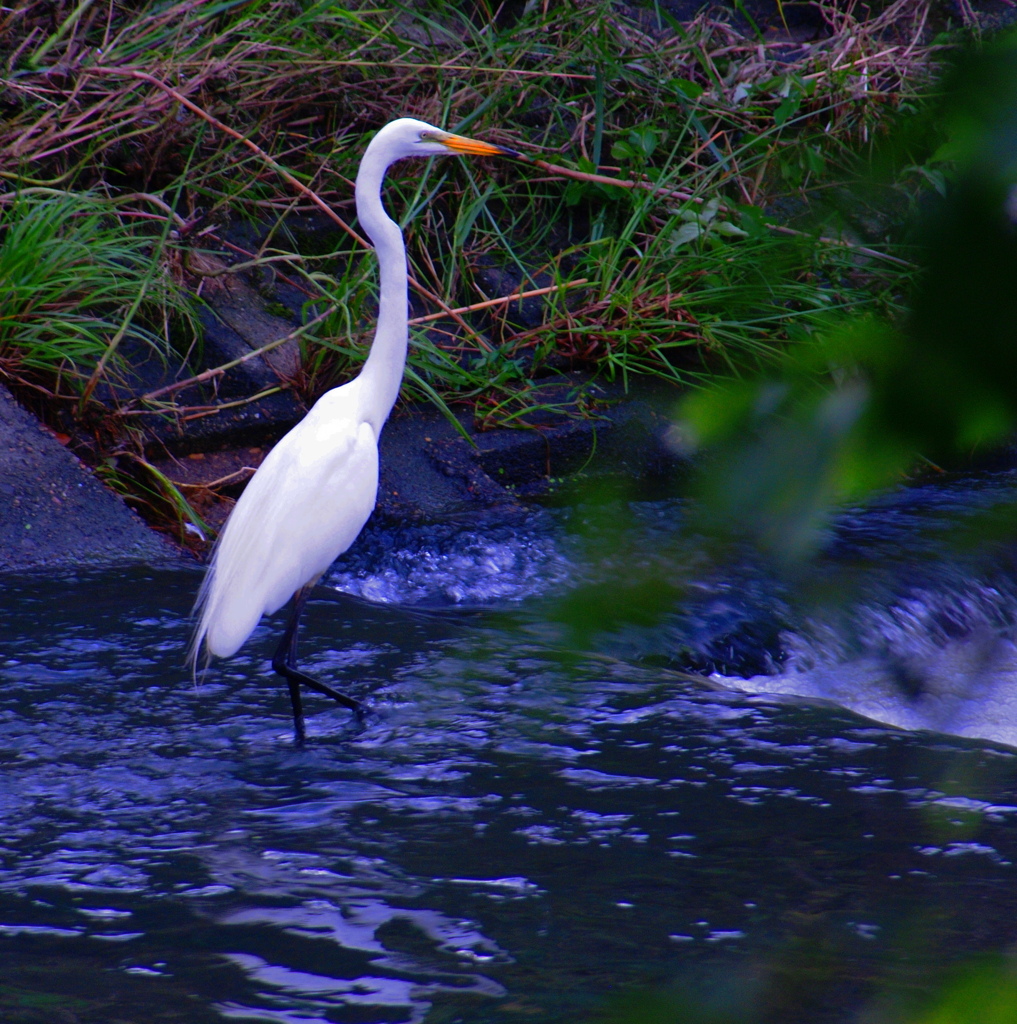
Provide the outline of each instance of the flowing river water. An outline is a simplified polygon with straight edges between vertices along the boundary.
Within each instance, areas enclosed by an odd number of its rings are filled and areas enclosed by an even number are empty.
[[[1017,480],[1007,474],[907,490],[840,518],[818,570],[799,580],[700,559],[673,502],[626,507],[624,541],[604,508],[534,511],[509,524],[462,523],[370,530],[310,603],[302,649],[309,670],[368,702],[363,725],[326,700],[308,696],[308,746],[293,747],[287,694],[267,665],[281,620],[266,621],[239,655],[193,682],[181,665],[199,572],[142,569],[5,579],[0,685],[0,1020],[21,1022],[437,1022],[588,1021],[626,993],[658,989],[733,1021],[893,1021],[898,998],[936,986],[946,965],[1005,947],[1017,938],[1017,716],[1011,694],[1015,590],[1006,542],[942,551],[945,526],[1014,500]],[[645,609],[629,574],[654,581]],[[659,593],[675,595],[662,615]]]

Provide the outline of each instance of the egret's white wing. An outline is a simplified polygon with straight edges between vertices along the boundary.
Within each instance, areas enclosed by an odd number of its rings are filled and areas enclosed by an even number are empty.
[[[378,453],[376,432],[359,417],[359,391],[354,382],[323,396],[306,417],[273,448],[245,489],[220,536],[199,601],[203,612],[194,642],[193,654],[204,638],[209,654],[226,657],[234,653],[250,635],[262,615],[277,610],[301,587],[317,578],[356,538],[375,506],[378,482]]]

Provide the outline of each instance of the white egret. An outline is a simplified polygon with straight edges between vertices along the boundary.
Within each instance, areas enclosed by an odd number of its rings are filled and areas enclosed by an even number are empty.
[[[360,164],[355,187],[357,218],[375,246],[381,274],[377,326],[369,354],[357,378],[324,394],[301,421],[274,446],[243,491],[218,540],[194,609],[199,616],[188,659],[194,666],[203,646],[207,658],[232,656],[248,638],[263,615],[274,612],[293,597],[293,610],[271,664],[288,681],[297,743],[305,738],[300,683],[360,712],[359,702],[301,672],[295,665],[299,618],[313,585],[334,560],[355,541],[375,506],[378,486],[380,433],[399,394],[408,345],[408,281],[406,255],[401,229],[385,212],[380,195],[386,169],[398,159],[448,154],[517,156],[512,150],[449,133],[416,119],[402,118],[385,125],[369,143]]]

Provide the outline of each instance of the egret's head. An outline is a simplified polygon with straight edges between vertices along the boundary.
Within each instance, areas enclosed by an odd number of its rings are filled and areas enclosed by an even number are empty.
[[[387,124],[379,131],[370,144],[370,149],[378,148],[384,150],[389,162],[406,157],[460,154],[475,156],[518,156],[513,150],[450,133],[414,118],[401,118]]]

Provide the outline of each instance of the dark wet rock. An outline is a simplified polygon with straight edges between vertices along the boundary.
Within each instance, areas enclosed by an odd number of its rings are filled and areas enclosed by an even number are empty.
[[[460,510],[465,506],[489,507],[514,504],[516,498],[493,481],[475,458],[472,446],[438,410],[432,407],[415,406],[396,410],[383,431],[381,443],[381,470],[379,486],[378,510],[389,517],[431,518]],[[459,423],[468,432],[469,416],[461,415]]]
[[[261,295],[238,275],[225,275],[220,278],[206,279],[205,297],[210,315],[204,317],[205,343],[230,359],[242,358],[255,349],[259,349],[285,338],[293,332],[295,325],[290,319],[270,310]],[[294,376],[301,369],[301,354],[297,340],[290,338],[278,346],[243,364],[248,379],[263,387],[269,387]]]
[[[485,256],[479,259],[476,271],[477,282],[486,294],[493,296],[510,295],[522,289],[524,279],[520,268],[499,266],[493,258]],[[539,328],[545,322],[546,300],[542,295],[510,303],[492,313],[491,318],[500,329],[502,325],[509,325],[516,330],[526,330]],[[555,282],[552,275],[546,272],[525,278],[527,288],[542,288],[552,286]]]
[[[237,274],[206,278],[202,296],[207,304],[201,315],[203,334],[202,363],[207,369],[244,359],[223,375],[180,392],[177,401],[183,406],[220,406],[214,415],[188,418],[185,425],[175,418],[148,417],[145,425],[152,440],[157,440],[171,451],[185,453],[218,443],[255,443],[283,432],[297,422],[304,412],[300,402],[284,385],[300,368],[299,342],[291,338],[262,355],[251,357],[252,353],[293,333],[296,322],[272,310],[271,305],[248,280]],[[176,379],[188,377],[188,371],[180,369]]]
[[[178,558],[176,551],[158,534],[148,528],[114,493],[102,485],[71,453],[41,427],[31,415],[20,407],[7,390],[0,386],[0,571],[9,572],[38,568],[140,562],[164,562]]]
[[[618,478],[630,489],[641,481],[680,476],[687,459],[670,444],[672,424],[666,413],[666,403],[654,389],[642,395],[621,396],[615,389],[574,378],[539,385],[529,397],[535,402],[545,401],[551,408],[532,413],[521,427],[480,430],[471,416],[460,416],[458,431],[434,408],[397,409],[383,432],[381,450],[382,462],[379,510],[429,516],[467,505],[490,507],[549,496],[566,481]]]
[[[278,437],[302,418],[305,407],[288,389],[288,381],[300,371],[300,344],[290,336],[300,321],[289,316],[286,308],[265,298],[250,280],[240,274],[219,273],[229,268],[223,261],[204,253],[200,258],[204,270],[216,275],[203,278],[202,293],[205,305],[199,309],[203,342],[196,352],[163,354],[140,342],[127,339],[119,347],[127,369],[99,382],[93,397],[110,410],[129,410],[132,426],[143,429],[145,450],[151,453],[182,455],[216,446],[255,444]],[[182,389],[175,386],[205,371],[233,363],[228,371]],[[54,410],[54,415],[85,448],[91,445],[76,434],[77,427],[69,410]],[[146,398],[151,395],[167,403],[168,412],[162,413]],[[288,339],[263,354],[251,354],[280,339]]]
[[[528,397],[549,407],[528,415],[522,428],[479,429],[472,412],[457,410],[455,425],[432,404],[400,404],[392,414],[382,433],[378,513],[393,520],[429,520],[486,510],[508,515],[523,502],[548,498],[567,486],[581,495],[583,487],[606,479],[618,482],[630,493],[680,479],[689,459],[672,445],[673,425],[667,413],[674,393],[648,388],[639,396],[585,380],[576,375],[536,386]],[[235,499],[270,448],[270,444],[242,446],[154,460],[156,467],[194,496],[194,489],[214,484],[217,490]],[[229,510],[228,503],[201,508],[202,516],[213,526],[218,526]]]

